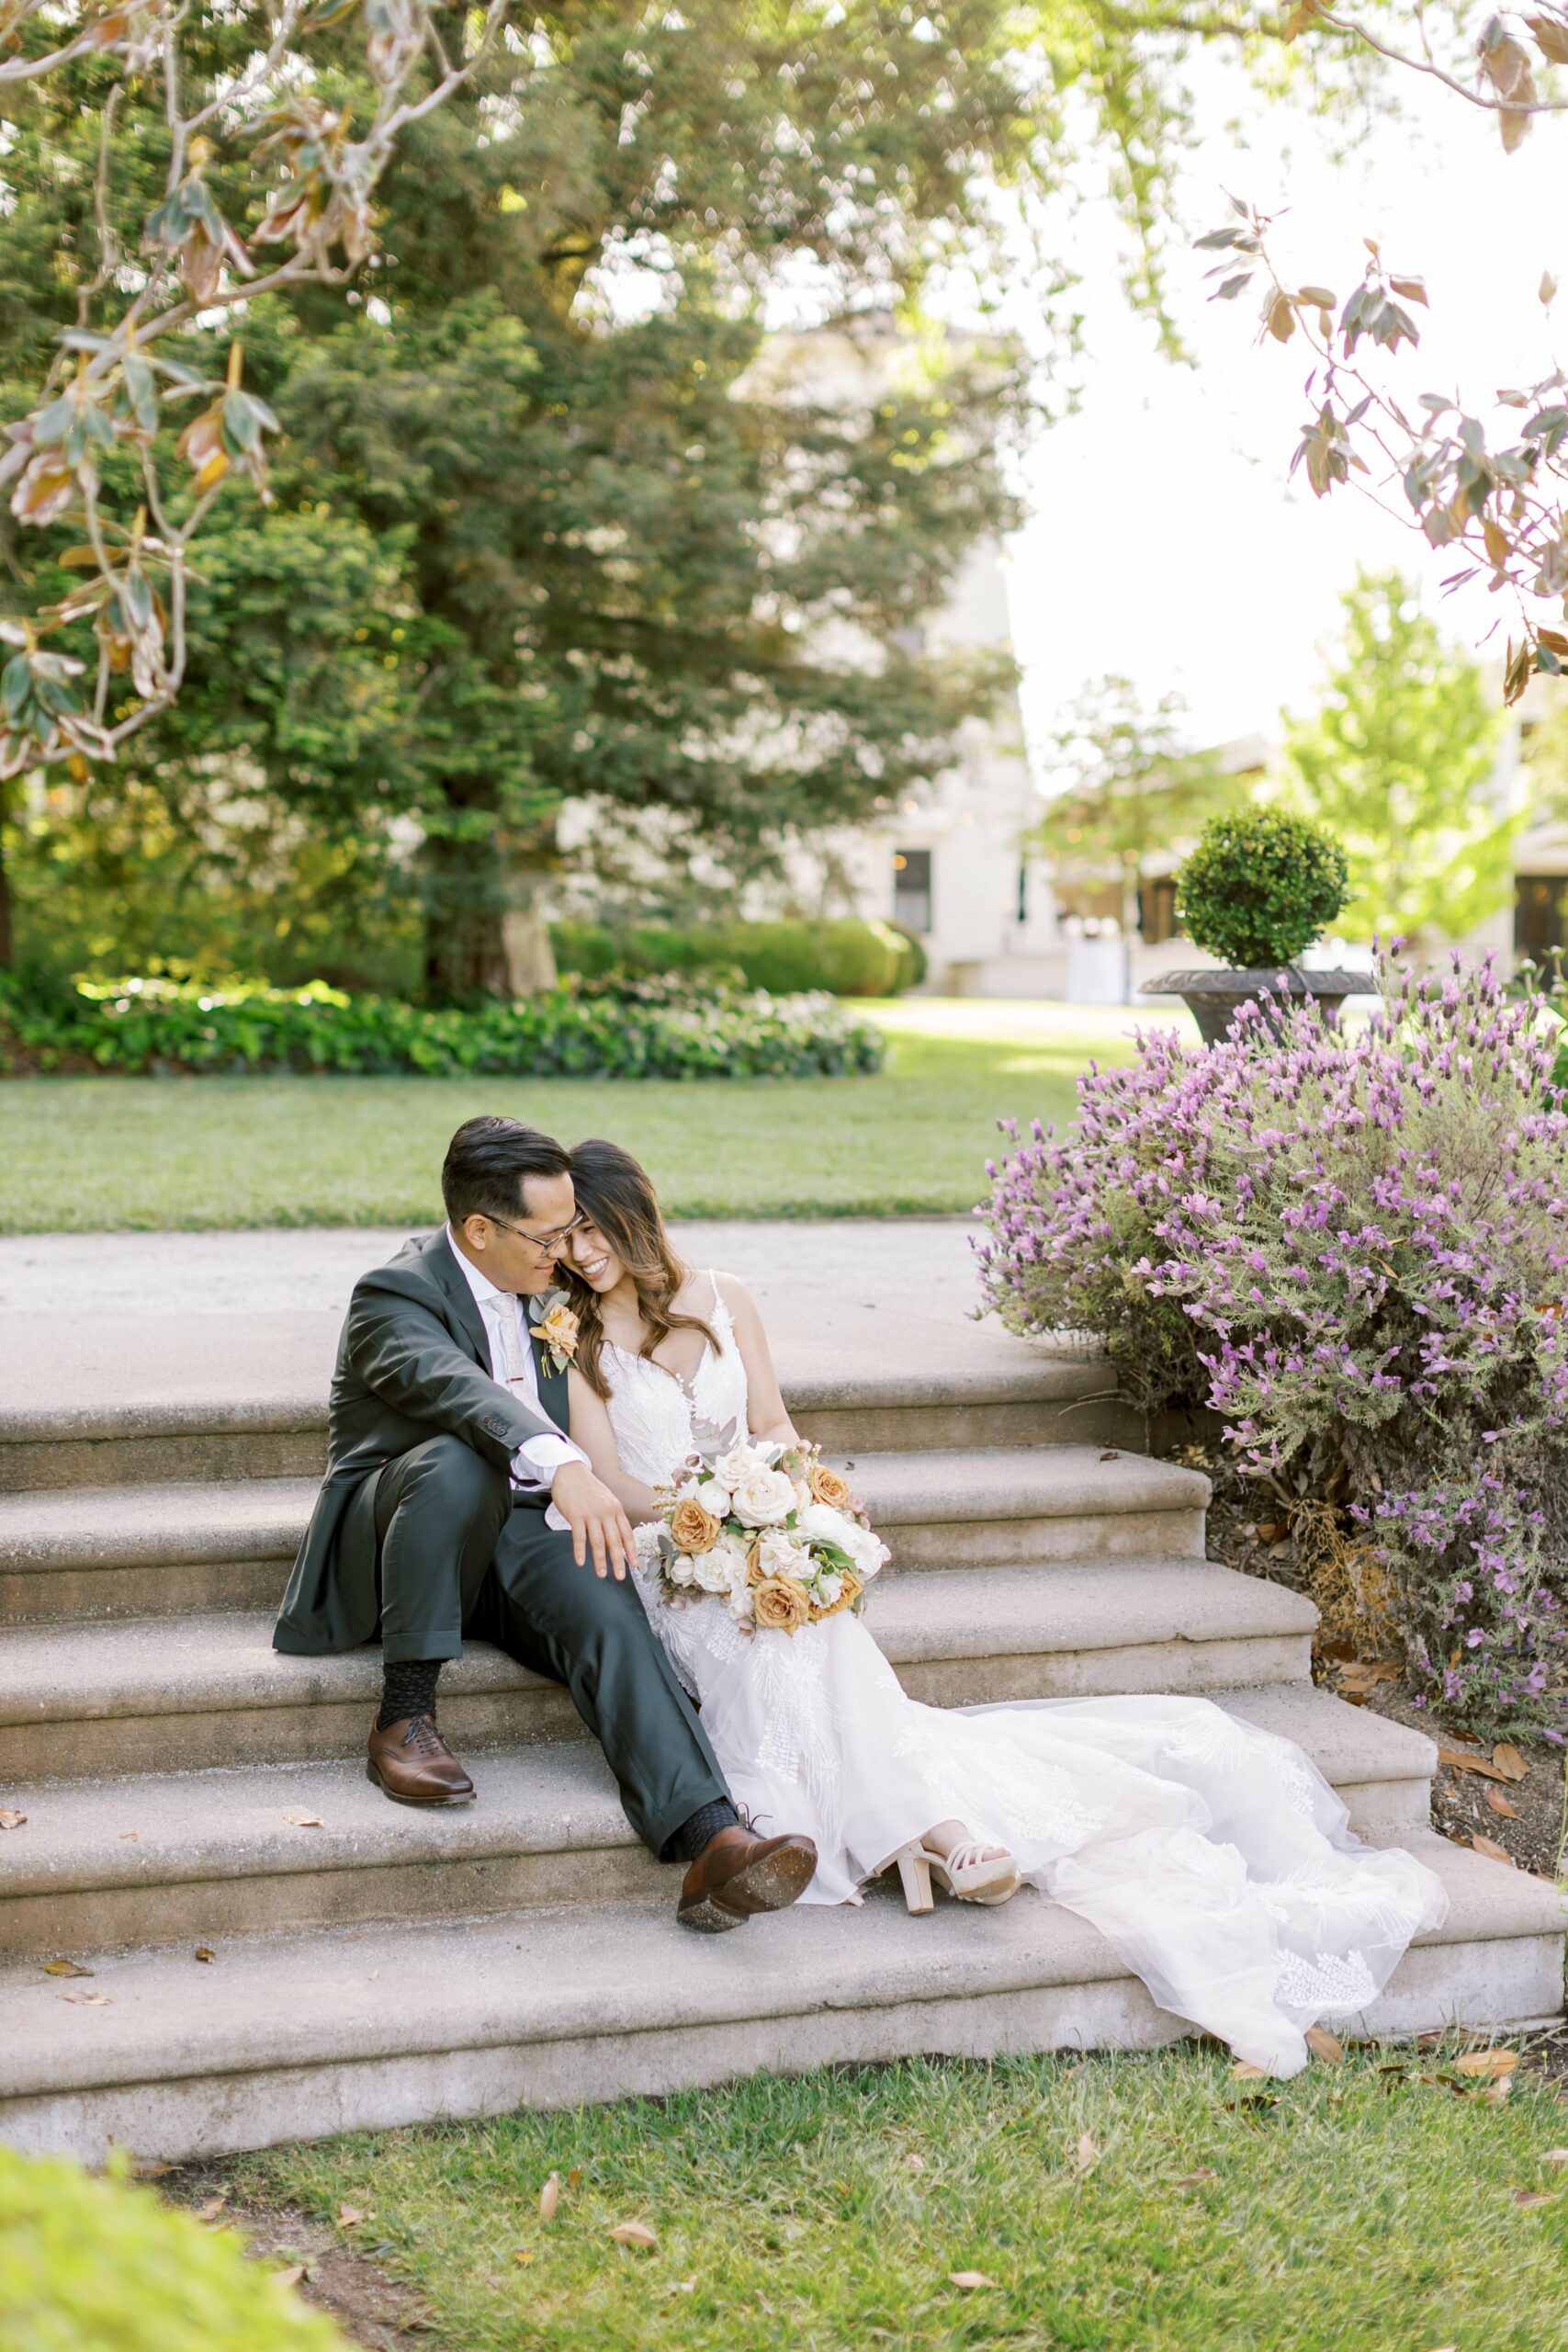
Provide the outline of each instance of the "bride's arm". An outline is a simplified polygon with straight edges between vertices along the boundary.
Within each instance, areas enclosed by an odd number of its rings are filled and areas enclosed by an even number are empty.
[[[656,1509],[653,1489],[622,1471],[607,1407],[574,1368],[568,1374],[570,1436],[587,1453],[593,1474],[611,1489],[634,1522],[653,1518]]]
[[[763,1441],[783,1443],[800,1442],[782,1396],[761,1316],[746,1286],[733,1275],[715,1275],[715,1280],[729,1310],[747,1380],[750,1434]]]

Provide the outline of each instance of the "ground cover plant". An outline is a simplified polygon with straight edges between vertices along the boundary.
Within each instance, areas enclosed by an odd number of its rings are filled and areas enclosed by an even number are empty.
[[[434,1223],[441,1214],[435,1177],[449,1135],[465,1117],[489,1110],[520,1117],[573,1141],[592,1133],[615,1135],[654,1170],[668,1206],[678,1215],[800,1216],[968,1213],[998,1114],[1034,1108],[1069,1116],[1075,1079],[1092,1054],[1112,1061],[1131,1054],[1131,1015],[1118,1010],[915,1000],[861,1008],[890,1043],[889,1066],[877,1076],[795,1080],[644,1081],[498,1078],[47,1078],[0,1082],[0,1230],[25,1231]]]
[[[1568,2176],[1563,2109],[1547,2084],[1456,2070],[1454,2047],[1352,2052],[1283,2086],[1244,2079],[1212,2048],[823,2072],[560,2114],[519,2115],[282,2149],[223,2167],[236,2205],[281,2201],[329,2224],[410,2290],[437,2346],[465,2352],[840,2352],[840,2346],[1029,2346],[1029,2352],[1538,2352],[1568,2326]],[[653,2242],[616,2242],[629,2222]]]
[[[1350,1034],[1329,1027],[1316,1010],[1244,1009],[1228,1041],[1194,1056],[1168,1033],[1145,1035],[1132,1067],[1088,1074],[1070,1136],[1035,1129],[998,1166],[981,1268],[987,1299],[1016,1330],[1075,1324],[1103,1332],[1125,1385],[1146,1407],[1204,1404],[1222,1416],[1234,1450],[1297,1529],[1309,1527],[1325,1570],[1354,1589],[1369,1629],[1397,1634],[1420,1689],[1483,1733],[1535,1722],[1557,1739],[1568,1558],[1568,1356],[1562,1311],[1568,1252],[1568,1122],[1551,1087],[1554,1047],[1534,997],[1512,997],[1490,968],[1461,971],[1443,977],[1384,971],[1385,1015]]]
[[[352,994],[318,981],[290,990],[246,980],[218,982],[141,976],[33,988],[0,979],[0,1071],[97,1069],[132,1073],[164,1070],[186,1073],[284,1070],[374,1074],[400,1071],[633,1078],[798,1078],[876,1070],[884,1057],[880,1032],[850,1015],[826,992],[770,996],[723,974],[637,976],[612,973],[510,1001],[480,1001],[468,1008],[428,1008],[385,997]]]

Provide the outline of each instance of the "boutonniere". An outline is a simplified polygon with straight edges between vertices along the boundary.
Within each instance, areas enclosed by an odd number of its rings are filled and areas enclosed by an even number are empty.
[[[563,1373],[574,1359],[580,1337],[579,1320],[570,1305],[568,1293],[558,1287],[529,1297],[525,1301],[531,1334],[547,1358],[551,1369],[558,1374]]]

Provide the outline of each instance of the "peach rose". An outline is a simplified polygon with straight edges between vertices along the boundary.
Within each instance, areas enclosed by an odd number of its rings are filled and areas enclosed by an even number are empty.
[[[852,1573],[847,1571],[843,1574],[841,1589],[835,1601],[819,1606],[815,1613],[818,1620],[825,1619],[846,1609],[852,1608],[859,1597],[863,1587]]]
[[[753,1586],[750,1596],[755,1624],[761,1629],[784,1631],[791,1634],[809,1621],[810,1606],[806,1595],[798,1586],[783,1577],[766,1577]]]
[[[817,1501],[832,1509],[842,1510],[851,1504],[852,1491],[848,1483],[840,1474],[819,1463],[814,1463],[808,1467],[807,1477],[812,1498]]]
[[[669,1522],[671,1538],[680,1551],[689,1555],[707,1553],[716,1542],[722,1531],[720,1521],[694,1498],[688,1497],[677,1505]]]
[[[552,1306],[547,1313],[532,1326],[533,1334],[549,1352],[558,1369],[575,1357],[580,1337],[579,1319],[573,1311],[563,1302]]]

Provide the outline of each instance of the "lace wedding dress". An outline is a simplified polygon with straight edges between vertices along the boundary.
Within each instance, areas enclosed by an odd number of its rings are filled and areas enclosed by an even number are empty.
[[[637,1577],[649,1617],[692,1695],[735,1798],[768,1834],[798,1830],[813,1837],[820,1859],[806,1903],[856,1902],[860,1883],[907,1841],[948,1818],[1013,1851],[1025,1880],[1101,1930],[1162,2007],[1223,2038],[1247,2061],[1285,2075],[1306,2064],[1303,2029],[1324,2018],[1354,2018],[1385,1984],[1414,1935],[1440,1922],[1447,1902],[1437,1877],[1404,1851],[1365,1848],[1348,1829],[1346,1808],[1308,1758],[1289,1741],[1239,1722],[1205,1700],[1156,1695],[1010,1703],[951,1712],[908,1700],[863,1621],[846,1611],[791,1634],[739,1626],[716,1600],[672,1607],[648,1576]],[[709,1318],[722,1347],[706,1351],[689,1389],[665,1367],[609,1345],[610,1415],[623,1469],[655,1486],[692,1451],[697,1427],[747,1429],[746,1374],[717,1284]]]

